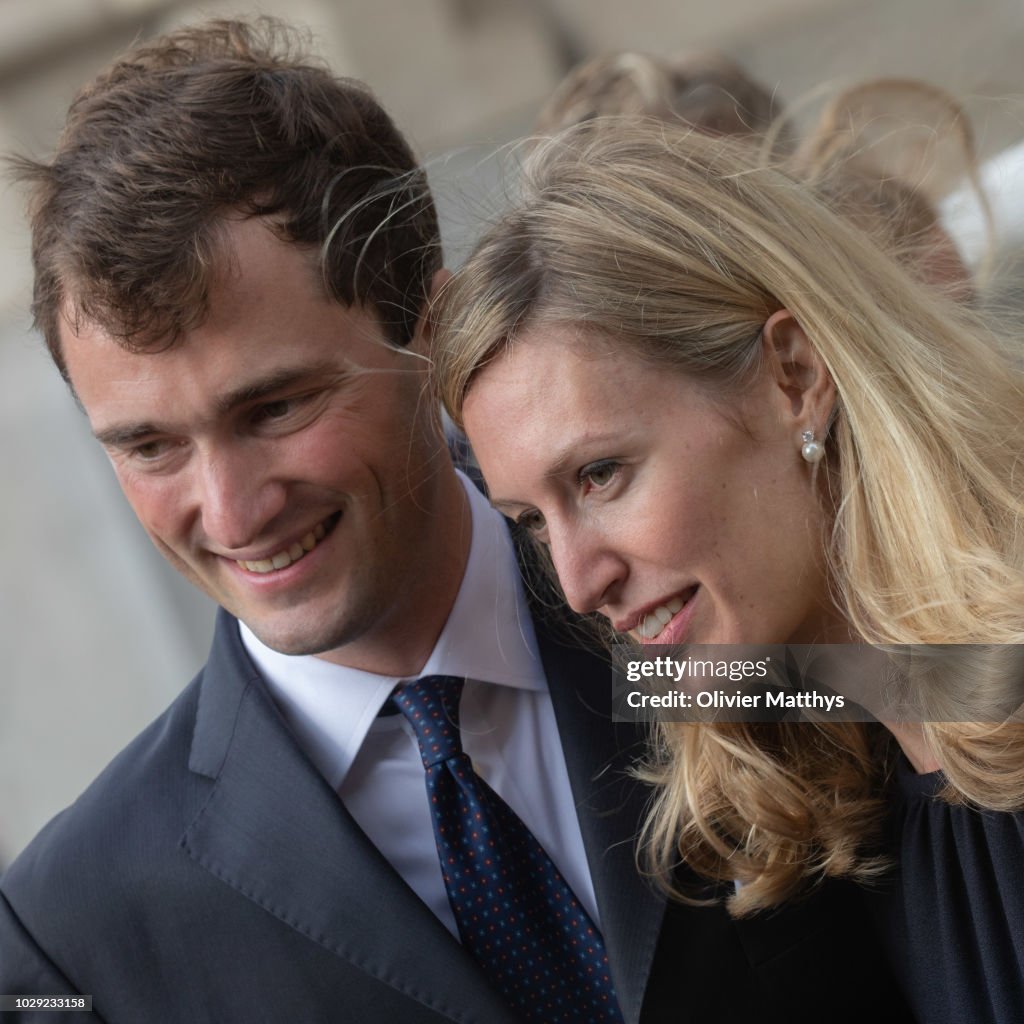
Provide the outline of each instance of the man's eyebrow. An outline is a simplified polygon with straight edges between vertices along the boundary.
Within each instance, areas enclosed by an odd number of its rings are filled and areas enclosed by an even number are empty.
[[[152,435],[159,433],[159,429],[155,425],[146,423],[127,425],[117,425],[101,431],[93,433],[97,440],[106,447],[126,447]]]
[[[229,412],[240,406],[257,401],[277,392],[315,380],[319,382],[327,378],[340,379],[347,375],[334,362],[324,362],[292,368],[282,368],[263,377],[245,383],[219,397],[216,401],[215,407],[218,414]]]
[[[246,382],[218,397],[215,402],[214,408],[217,415],[224,415],[244,405],[255,402],[274,394],[303,384],[328,380],[338,381],[348,375],[333,362],[324,362],[280,369],[259,378]],[[93,434],[102,445],[109,447],[127,447],[145,438],[165,432],[166,428],[151,422],[143,422],[131,424],[117,424]]]

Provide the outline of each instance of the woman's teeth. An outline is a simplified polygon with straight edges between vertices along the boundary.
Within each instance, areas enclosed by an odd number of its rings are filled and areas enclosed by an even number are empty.
[[[643,619],[635,629],[636,633],[643,639],[652,639],[658,635],[675,615],[681,610],[685,602],[681,597],[674,597],[663,605],[657,607]]]
[[[254,561],[237,561],[238,565],[248,571],[262,574],[282,569],[299,560],[308,552],[313,550],[326,534],[326,530],[323,524],[318,524],[297,542],[265,559]]]

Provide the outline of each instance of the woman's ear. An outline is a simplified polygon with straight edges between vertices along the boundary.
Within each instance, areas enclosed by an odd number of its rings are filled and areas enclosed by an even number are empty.
[[[775,388],[784,417],[788,418],[797,434],[810,429],[820,438],[824,433],[830,421],[836,399],[836,389],[830,374],[800,324],[788,309],[782,309],[773,314],[765,323],[762,333],[763,354],[766,368]]]

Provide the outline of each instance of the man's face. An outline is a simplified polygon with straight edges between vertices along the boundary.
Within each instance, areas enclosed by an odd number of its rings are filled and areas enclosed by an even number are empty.
[[[459,520],[451,498],[451,473],[423,394],[424,362],[415,352],[390,348],[374,316],[329,300],[319,287],[309,255],[277,238],[258,218],[225,223],[221,273],[211,285],[209,317],[178,344],[164,351],[131,353],[95,325],[63,326],[63,349],[74,388],[136,514],[160,551],[185,576],[250,627],[266,644],[287,653],[325,653],[347,644],[344,653],[326,655],[344,663],[389,672],[384,653],[433,639],[420,637],[424,607],[453,595],[462,572]]]

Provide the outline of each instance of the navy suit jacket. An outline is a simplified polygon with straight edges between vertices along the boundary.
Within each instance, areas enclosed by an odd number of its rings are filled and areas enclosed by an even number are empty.
[[[51,822],[0,880],[0,994],[92,994],[94,1013],[12,1014],[11,1023],[85,1019],[113,1024],[243,1024],[335,1021],[398,1024],[512,1024],[518,1018],[489,987],[473,961],[370,843],[335,794],[298,747],[242,647],[234,619],[221,611],[208,664],[170,708],[117,757],[75,804]],[[835,886],[783,912],[736,923],[719,907],[667,906],[636,871],[633,842],[648,794],[626,771],[643,749],[643,739],[632,726],[612,726],[609,715],[611,680],[605,663],[584,651],[559,644],[539,629],[539,638],[619,998],[626,1022],[908,1021],[862,922],[859,896],[852,887]]]

